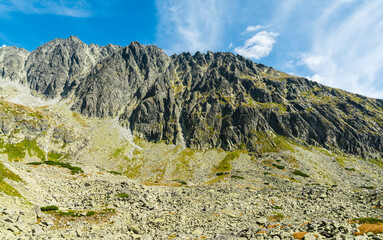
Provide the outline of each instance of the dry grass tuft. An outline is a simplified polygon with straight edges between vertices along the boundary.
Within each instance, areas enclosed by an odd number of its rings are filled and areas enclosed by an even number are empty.
[[[383,223],[370,224],[366,223],[367,224],[361,224],[358,229],[359,229],[359,232],[355,232],[354,235],[362,235],[369,232],[376,234],[383,233]]]
[[[297,232],[292,234],[295,239],[299,239],[300,240],[304,239],[305,235],[309,232]]]

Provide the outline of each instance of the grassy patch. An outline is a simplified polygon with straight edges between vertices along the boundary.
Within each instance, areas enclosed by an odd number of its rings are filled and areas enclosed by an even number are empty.
[[[299,170],[294,170],[293,174],[296,175],[303,177],[308,177],[310,176],[306,174]]]
[[[125,150],[121,148],[117,148],[119,149],[116,149],[114,153],[111,155],[115,158],[119,158],[122,154],[124,151]]]
[[[80,217],[82,216],[81,212],[74,210],[69,210],[67,211],[59,211],[59,215],[61,216],[72,217]]]
[[[273,209],[281,210],[284,209],[280,206],[272,206]]]
[[[271,221],[280,221],[284,219],[284,215],[280,213],[274,213],[274,214],[268,217],[267,218]]]
[[[182,185],[187,185],[187,182],[183,180],[175,180],[178,182]]]
[[[89,217],[97,214],[97,212],[95,211],[88,211],[86,214],[87,217]]]
[[[116,175],[121,175],[123,174],[115,171],[106,171],[109,173]]]
[[[238,151],[232,151],[234,152],[229,152],[225,157],[218,165],[214,167],[213,171],[217,173],[217,172],[220,173],[228,172],[232,170],[231,162],[236,159],[240,156],[240,152]]]
[[[117,197],[121,198],[125,198],[129,197],[129,194],[123,193],[119,193],[118,192]]]
[[[63,154],[62,154],[54,152],[49,152],[47,155],[49,161],[52,161],[60,159],[65,155]]]
[[[284,167],[286,166],[275,164],[272,165],[277,168],[282,170],[286,168]]]
[[[355,222],[359,224],[372,224],[383,223],[383,219],[375,218],[368,217],[366,218],[355,218],[350,221]]]
[[[111,213],[115,213],[115,209],[113,208],[105,208],[107,209],[103,209],[98,213],[102,215],[103,215]]]
[[[375,189],[375,187],[371,186],[361,186],[358,188],[369,189]]]
[[[1,162],[0,165],[0,179],[2,180],[3,178],[7,178],[14,181],[22,182],[22,179],[17,175],[11,171],[4,167],[4,166]]]
[[[58,166],[64,168],[66,168],[70,170],[72,174],[81,173],[85,172],[79,167],[76,167],[71,165],[68,163],[59,162],[53,161],[44,161],[42,162],[32,162],[27,164],[30,165],[40,165],[44,164],[54,166]]]
[[[1,162],[0,164],[0,191],[9,196],[21,197],[20,193],[10,185],[3,180],[6,178],[7,178],[11,180],[19,182],[23,182],[23,180],[17,175],[11,171],[4,167],[4,166]]]
[[[356,169],[354,168],[345,168],[345,170],[350,171],[356,171]]]
[[[383,168],[383,161],[378,159],[371,159],[370,162],[380,167],[381,168]]]
[[[49,205],[49,206],[39,208],[42,210],[40,211],[56,211],[60,208],[58,207],[53,205]]]
[[[216,176],[228,175],[230,173],[226,172],[220,172],[216,173]]]
[[[2,150],[0,153],[3,153],[8,155],[8,160],[11,161],[21,161],[25,158],[27,151],[30,156],[36,156],[44,161],[45,157],[45,152],[37,145],[36,141],[32,140],[25,139],[22,141],[18,143],[14,144],[4,143],[4,141],[0,139],[0,147]]]

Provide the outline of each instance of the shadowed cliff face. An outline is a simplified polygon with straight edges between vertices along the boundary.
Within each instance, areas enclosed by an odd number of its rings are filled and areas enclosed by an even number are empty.
[[[88,46],[75,37],[67,39],[56,39],[40,47],[24,58],[25,53],[17,55],[18,62],[25,61],[24,68],[17,69],[17,64],[3,64],[3,80],[8,76],[24,76],[30,88],[50,99],[59,96],[72,99],[73,103],[72,110],[79,112],[86,116],[99,118],[118,117],[120,124],[130,128],[135,135],[153,142],[164,141],[169,143],[184,144],[190,148],[205,149],[221,147],[226,150],[246,149],[250,152],[261,153],[266,145],[275,146],[275,136],[284,136],[299,142],[346,152],[363,156],[381,156],[383,151],[383,101],[364,97],[324,86],[306,79],[289,75],[230,53],[212,53],[202,54],[198,52],[194,55],[183,53],[179,55],[168,56],[160,49],[154,46],[144,46],[135,42],[124,48],[111,45],[100,47],[92,44]],[[7,47],[0,49],[0,56],[7,60],[6,54],[15,54],[15,49],[11,50]]]

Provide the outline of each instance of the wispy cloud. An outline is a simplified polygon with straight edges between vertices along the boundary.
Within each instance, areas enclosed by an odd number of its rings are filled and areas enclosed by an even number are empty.
[[[186,0],[182,1],[174,0],[157,0],[156,2],[159,19],[159,23],[157,29],[157,34],[158,42],[166,49],[170,52],[191,51],[189,52],[212,50],[216,49],[217,43],[218,45],[221,34],[222,14],[221,7],[224,1],[212,0]],[[171,38],[171,42],[167,41]]]
[[[254,32],[265,28],[265,27],[261,25],[257,25],[255,26],[251,25],[246,28],[246,32]]]
[[[0,13],[6,14],[14,12],[19,12],[27,14],[51,14],[64,16],[77,17],[87,17],[91,15],[88,2],[85,0],[74,1],[72,0],[62,0],[58,1],[48,0],[43,1],[35,0],[10,0],[5,2],[0,2]]]
[[[0,48],[6,47],[6,45],[4,43]]]
[[[244,46],[241,46],[234,49],[234,53],[235,52],[245,57],[250,58],[257,60],[264,57],[268,56],[270,53],[276,40],[274,39],[280,34],[278,33],[270,32],[266,31],[262,31],[257,33],[252,37],[246,40]]]
[[[311,49],[303,54],[300,63],[308,67],[312,74],[311,78],[324,84],[340,88],[374,97],[383,98],[383,84],[382,80],[383,70],[383,10],[383,2],[378,0],[365,1],[345,0],[338,0],[334,1],[327,1],[322,8],[318,18],[314,20],[312,27]]]

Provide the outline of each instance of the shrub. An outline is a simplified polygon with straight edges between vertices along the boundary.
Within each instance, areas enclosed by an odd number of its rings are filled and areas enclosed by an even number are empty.
[[[232,175],[231,178],[236,179],[244,179],[244,177],[236,175]]]
[[[285,166],[276,164],[273,164],[273,166],[279,169],[283,169],[281,170],[285,169]]]
[[[281,210],[284,209],[280,206],[272,206],[273,209],[277,209]]]
[[[230,173],[226,172],[220,172],[216,173],[216,176],[228,175]]]
[[[57,206],[51,205],[49,206],[39,208],[42,210],[40,211],[55,211],[59,209]]]
[[[299,170],[295,170],[293,173],[295,175],[297,175],[303,177],[308,177],[310,176],[304,173]]]
[[[95,215],[97,213],[94,211],[88,211],[86,214],[87,218],[88,217]]]
[[[85,172],[79,167],[76,167],[71,165],[68,163],[59,162],[53,161],[45,161],[41,162],[32,162],[27,164],[30,165],[40,165],[44,164],[48,165],[57,166],[71,170],[72,175],[73,174],[77,173],[81,173]]]
[[[123,175],[121,173],[114,171],[106,171],[108,172],[115,175]]]
[[[375,189],[375,187],[371,186],[360,186],[360,188],[369,189]]]
[[[187,182],[182,180],[179,180],[178,182],[183,185],[187,185]]]
[[[129,194],[123,193],[119,193],[118,192],[117,197],[121,198],[125,198],[129,197]]]
[[[345,170],[350,171],[356,171],[355,168],[345,168]]]

